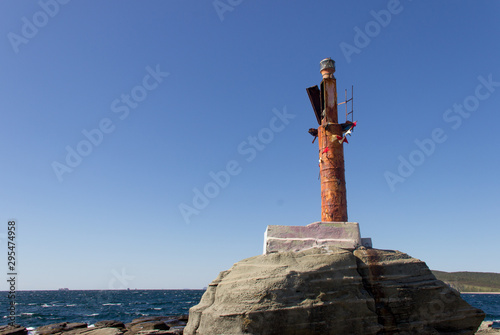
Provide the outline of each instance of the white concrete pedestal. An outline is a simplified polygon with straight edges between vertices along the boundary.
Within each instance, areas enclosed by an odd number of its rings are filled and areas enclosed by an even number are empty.
[[[272,225],[268,226],[265,233],[264,246],[264,254],[276,252],[297,251],[323,246],[333,246],[353,250],[362,245],[367,247],[371,247],[371,238],[361,238],[359,228],[359,224],[355,222],[315,222],[305,226],[294,226]]]

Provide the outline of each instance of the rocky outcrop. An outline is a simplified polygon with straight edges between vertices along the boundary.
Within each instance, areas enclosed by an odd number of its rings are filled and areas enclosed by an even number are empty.
[[[495,334],[500,334],[500,322],[496,321],[497,322],[493,322],[489,321],[491,322],[483,322],[479,328],[476,334],[480,335]]]
[[[51,325],[42,326],[35,329],[38,335],[47,335],[59,333],[81,328],[87,328],[87,324],[85,323],[72,323],[62,322],[64,323],[49,324]]]
[[[125,327],[124,323],[120,321],[114,320],[103,320],[95,323],[94,326],[97,328],[115,328],[124,329]]]
[[[134,335],[140,333],[145,333],[145,331],[156,330],[169,330],[170,328],[167,324],[162,321],[145,321],[147,322],[142,322],[134,324],[127,324],[127,330],[126,335]]]
[[[2,325],[4,326],[0,326],[0,335],[26,335],[29,333],[28,332],[26,328],[19,325]]]
[[[161,316],[145,317],[132,320],[132,322],[125,324],[123,322],[114,320],[105,320],[96,322],[93,327],[89,327],[84,323],[60,323],[43,326],[35,329],[35,335],[158,335],[181,334],[187,322],[188,314],[175,317],[171,316]],[[3,326],[0,330],[0,335],[27,335],[26,328],[18,326],[14,327],[8,326]]]
[[[176,317],[168,316],[156,316],[144,317],[136,319],[126,325],[127,331],[124,335],[131,335],[138,334],[142,335],[146,334],[151,335],[176,334],[182,334],[183,330],[187,323],[188,319],[188,315],[181,315]]]
[[[90,328],[83,328],[75,329],[61,333],[57,333],[59,334],[70,335],[121,335],[124,333],[120,329],[112,327],[102,328],[88,327]]]
[[[442,282],[436,279],[425,263],[398,251],[392,251],[362,248],[354,251],[358,266],[358,270],[364,282],[364,286],[374,298],[376,308],[375,312],[379,317],[379,321],[387,334],[474,334],[484,318],[484,312],[472,307],[461,298],[459,293]]]
[[[459,294],[434,277],[424,262],[400,252],[360,248],[353,252],[332,247],[310,249],[298,252],[287,252],[256,256],[236,263],[230,270],[222,272],[209,286],[198,305],[190,309],[189,321],[184,331],[185,335],[204,334],[343,334],[474,334],[484,317],[483,312],[470,306],[460,298]]]

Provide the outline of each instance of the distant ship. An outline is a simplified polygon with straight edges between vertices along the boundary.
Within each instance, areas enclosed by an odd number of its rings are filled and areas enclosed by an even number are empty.
[[[62,291],[69,291],[69,288],[60,288],[57,290]]]

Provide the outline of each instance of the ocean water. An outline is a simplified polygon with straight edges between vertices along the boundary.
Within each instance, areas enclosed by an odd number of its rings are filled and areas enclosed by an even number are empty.
[[[36,327],[49,324],[63,322],[84,322],[90,325],[102,320],[117,320],[126,323],[136,318],[148,316],[170,316],[187,314],[190,307],[197,305],[205,290],[101,290],[81,290],[59,291],[16,291],[16,323],[26,327]],[[10,321],[7,317],[9,302],[6,292],[0,292],[0,313],[2,317],[0,324],[5,325]]]
[[[123,290],[83,291],[73,290],[71,291],[17,291],[16,296],[16,323],[26,327],[34,327],[61,322],[85,322],[90,325],[102,320],[117,320],[127,323],[136,318],[147,316],[170,316],[187,314],[190,307],[197,305],[205,290]],[[500,321],[500,295],[486,294],[463,294],[462,297],[470,304],[486,312],[486,321]],[[0,324],[4,325],[10,323],[7,318],[9,302],[7,296],[7,292],[0,292]]]
[[[462,298],[470,304],[470,305],[483,310],[486,314],[485,321],[500,321],[500,294],[461,294]]]

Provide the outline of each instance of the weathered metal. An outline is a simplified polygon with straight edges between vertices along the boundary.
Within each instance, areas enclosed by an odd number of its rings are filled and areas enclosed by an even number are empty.
[[[335,72],[335,61],[330,58],[325,58],[327,59],[323,59],[320,63],[320,71],[323,76],[323,78],[326,78],[327,74],[329,76]]]
[[[321,210],[321,218],[322,222],[348,222],[345,177],[343,145],[340,140],[343,134],[342,127],[338,122],[337,102],[336,79],[331,72],[329,76],[325,76],[321,84],[321,90],[324,114],[321,125],[318,129],[319,151],[319,157],[322,205]]]
[[[321,112],[322,114],[321,100],[320,96],[321,94],[319,89],[318,86],[313,86],[306,89],[307,92],[316,117],[317,121],[320,126],[321,122]]]
[[[354,108],[353,105],[353,85],[351,88],[351,98],[349,99],[347,99],[347,89],[345,89],[345,101],[338,103],[338,106],[342,105],[340,104],[345,104],[345,110],[346,118],[346,122],[350,121],[351,123],[354,122],[353,113]],[[351,102],[351,110],[349,113],[347,107],[348,102]],[[351,120],[349,120],[349,115],[351,116]]]

